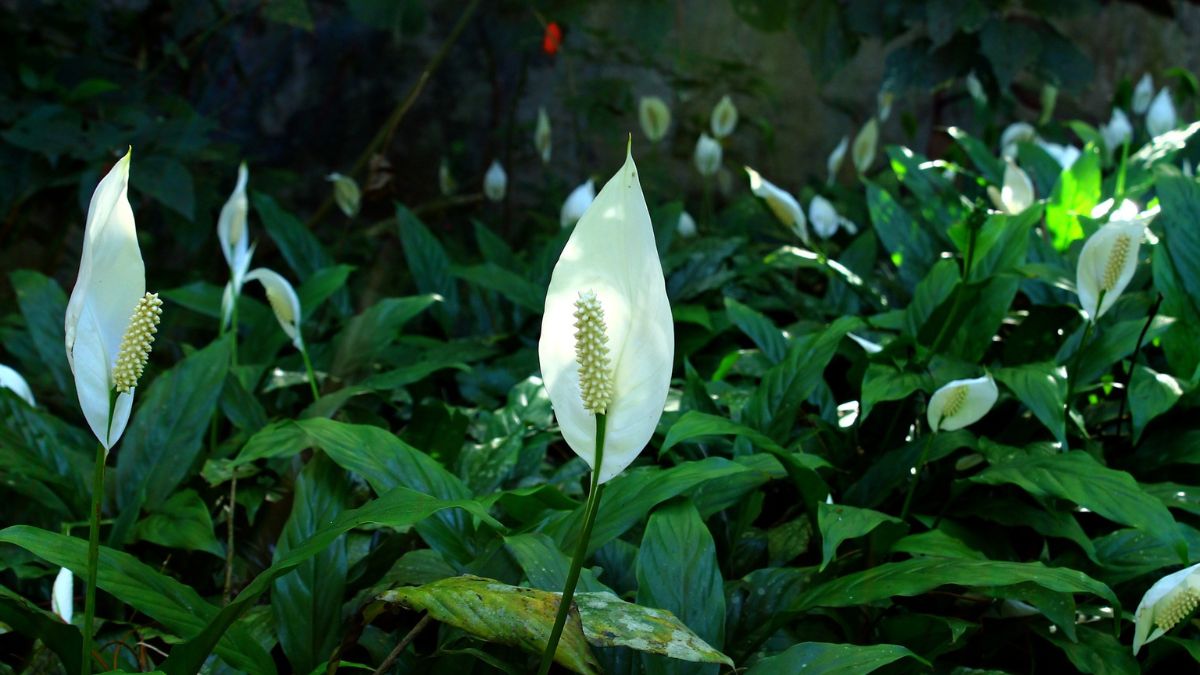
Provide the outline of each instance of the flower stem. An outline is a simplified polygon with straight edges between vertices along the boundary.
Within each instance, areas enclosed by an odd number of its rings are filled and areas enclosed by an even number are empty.
[[[598,510],[603,488],[599,481],[599,477],[603,457],[606,423],[605,414],[596,414],[596,452],[589,493],[585,508],[583,529],[573,556],[553,627],[545,650],[542,657],[538,675],[547,675],[554,659],[557,647],[568,616],[583,562],[586,557],[589,541]]]
[[[913,480],[906,495],[902,508],[900,519],[905,520],[909,512],[915,493],[916,488],[919,481],[920,473],[925,464],[932,445],[932,440],[936,432],[930,431],[926,436],[922,451],[916,466],[916,472],[913,477]]]
[[[313,397],[314,402],[320,399],[320,395],[317,386],[314,370],[306,348],[301,348],[300,351],[306,370],[308,379]]]
[[[93,645],[93,627],[95,611],[95,593],[98,571],[99,539],[100,516],[104,485],[104,470],[107,452],[103,444],[98,444],[93,473],[91,512],[89,522],[89,538],[82,651],[81,669],[82,675],[89,675],[91,671],[91,653]]]
[[[1129,367],[1123,379],[1122,393],[1117,420],[1117,434],[1119,437],[1129,396],[1129,388],[1136,363],[1147,332],[1158,312],[1163,301],[1163,296],[1159,294],[1142,328],[1138,338],[1131,358]]]
[[[1073,397],[1076,380],[1076,376],[1081,358],[1083,352],[1096,322],[1095,318],[1089,316],[1084,331],[1078,347],[1071,361],[1070,367],[1067,373],[1067,391],[1065,401],[1064,414],[1069,414],[1071,397]],[[1106,291],[1101,289],[1096,306],[1097,308],[1102,307]]]

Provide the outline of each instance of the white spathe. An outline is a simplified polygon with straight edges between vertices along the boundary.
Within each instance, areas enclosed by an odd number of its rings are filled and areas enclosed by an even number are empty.
[[[731,98],[726,94],[713,109],[711,113],[710,126],[714,137],[718,139],[727,137],[735,130],[739,117],[739,113]]]
[[[1126,113],[1119,108],[1114,108],[1109,122],[1101,126],[1100,132],[1105,144],[1106,150],[1110,155],[1117,149],[1132,139],[1133,133],[1133,127]]]
[[[807,244],[809,240],[806,217],[798,201],[789,193],[766,180],[756,171],[749,167],[745,167],[750,183],[751,190],[754,195],[764,200],[771,211],[783,224],[793,230],[800,239]]]
[[[827,239],[836,233],[840,222],[840,218],[831,202],[820,195],[815,195],[811,200],[808,212],[808,219],[814,233],[822,239]]]
[[[866,172],[875,161],[879,132],[878,119],[872,118],[859,132],[854,140],[851,151],[853,163],[860,174]]]
[[[1016,122],[1011,124],[1002,132],[1000,141],[1001,153],[1002,157],[1009,158],[1016,157],[1018,152],[1018,144],[1024,142],[1034,142],[1037,138],[1037,133],[1033,126],[1025,122]]]
[[[223,255],[230,269],[231,280],[222,303],[222,320],[226,325],[230,320],[233,300],[240,292],[252,260],[254,248],[250,243],[247,220],[248,216],[248,201],[246,193],[248,178],[248,169],[246,163],[242,162],[239,167],[235,186],[233,191],[220,212],[218,223],[218,236]]]
[[[978,105],[986,105],[988,100],[984,87],[973,70],[968,73],[965,79],[966,88],[969,94]]]
[[[1153,79],[1149,73],[1145,73],[1140,79],[1134,90],[1132,98],[1132,108],[1135,114],[1142,114],[1146,112],[1150,105],[1155,92]]]
[[[688,238],[695,236],[697,233],[697,227],[696,222],[692,216],[686,211],[682,211],[677,224],[677,234],[683,237]]]
[[[18,372],[10,367],[4,365],[0,365],[0,388],[5,388],[10,390],[32,407],[36,407],[36,403],[32,391],[27,382]]]
[[[585,182],[576,187],[569,195],[561,207],[560,218],[561,227],[565,228],[575,224],[584,214],[595,198],[594,180],[590,178]]]
[[[1081,151],[1077,148],[1073,146],[1053,143],[1038,139],[1036,144],[1059,163],[1063,171],[1069,170],[1081,155]]]
[[[326,179],[334,184],[334,200],[338,207],[347,217],[352,218],[358,214],[361,203],[361,191],[357,183],[352,177],[335,172],[328,175]]]
[[[258,268],[246,274],[246,281],[258,281],[263,286],[268,302],[280,325],[298,350],[304,350],[301,328],[302,312],[298,296],[291,283],[275,271],[265,268]]]
[[[127,197],[131,151],[118,161],[97,186],[90,201],[86,222],[78,277],[68,303],[65,319],[65,346],[82,411],[90,428],[107,451],[119,440],[128,422],[135,390],[118,394],[110,412],[110,396],[115,387],[113,372],[120,346],[135,309],[145,293],[145,269],[138,244],[133,213]]]
[[[706,134],[702,133],[698,139],[694,152],[694,163],[699,173],[704,176],[712,176],[720,169],[723,153],[722,147],[719,142]]]
[[[1010,158],[1007,163],[1004,175],[1004,184],[998,191],[995,186],[988,186],[987,191],[997,209],[1011,215],[1019,214],[1032,205],[1035,200],[1034,186],[1029,176]]]
[[[936,390],[929,400],[927,411],[927,420],[931,431],[947,431],[959,429],[974,423],[980,419],[991,409],[998,397],[998,388],[989,374],[978,378],[954,380]]]
[[[673,323],[651,222],[632,156],[627,154],[626,163],[600,192],[572,232],[553,271],[548,289],[538,350],[542,374],[562,434],[573,451],[592,466],[595,459],[595,416],[584,408],[579,381],[580,366],[576,359],[575,312],[581,293],[595,293],[604,315],[614,395],[607,409],[604,455],[598,478],[601,483],[610,480],[631,463],[648,443],[663,412],[670,382],[674,352]]]
[[[1142,646],[1161,637],[1168,631],[1183,620],[1200,602],[1200,564],[1196,564],[1163,577],[1148,589],[1141,600],[1134,614],[1135,630],[1132,646],[1133,653],[1136,657]]]
[[[483,190],[486,197],[493,202],[501,202],[505,197],[507,185],[507,175],[502,165],[497,161],[493,161],[486,172],[484,178]]]
[[[657,142],[665,136],[670,126],[671,120],[671,111],[663,99],[653,96],[640,98],[639,105],[639,122],[644,133],[651,142]]]
[[[831,152],[827,160],[828,184],[833,184],[842,165],[849,146],[849,136],[844,136]]]
[[[57,615],[67,624],[71,624],[73,617],[74,597],[73,593],[74,581],[72,572],[66,568],[60,568],[52,587],[51,606],[53,613]]]
[[[1153,99],[1146,116],[1146,128],[1152,139],[1176,128],[1177,124],[1177,113],[1169,90],[1165,86]]]
[[[1076,283],[1080,304],[1090,321],[1095,321],[1109,309],[1128,285],[1136,270],[1141,241],[1149,218],[1135,218],[1127,220],[1113,220],[1098,229],[1084,244],[1079,256]],[[1102,303],[1097,306],[1102,292],[1104,296]]]
[[[549,117],[544,107],[539,107],[534,136],[535,147],[544,164],[550,161],[552,148],[551,139],[551,129]]]

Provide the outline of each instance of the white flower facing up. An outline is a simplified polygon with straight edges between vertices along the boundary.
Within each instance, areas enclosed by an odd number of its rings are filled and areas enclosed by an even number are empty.
[[[301,322],[302,316],[299,298],[291,283],[275,271],[265,268],[257,268],[246,275],[246,281],[257,281],[262,285],[269,304],[279,324],[297,349],[301,351],[305,349],[301,331]]]
[[[1182,622],[1200,603],[1200,563],[1161,578],[1146,591],[1135,612],[1135,630],[1132,647],[1133,653],[1136,657],[1142,646],[1161,637],[1175,626]]]
[[[66,568],[61,568],[55,579],[52,587],[51,606],[53,613],[57,615],[67,624],[71,624],[73,619],[74,597],[74,580],[72,572]]]
[[[686,211],[682,211],[677,224],[677,234],[682,237],[689,238],[697,235],[697,227],[696,222],[692,216]]]
[[[549,163],[552,149],[550,120],[544,107],[539,107],[534,136],[535,147],[543,163]]]
[[[338,207],[347,217],[352,218],[358,214],[361,203],[361,191],[356,181],[351,177],[334,172],[328,175],[326,179],[334,184],[334,200]]]
[[[719,142],[706,134],[702,133],[696,144],[694,152],[694,163],[699,173],[704,176],[711,176],[717,173],[721,166],[723,153],[722,147]]]
[[[859,132],[854,140],[851,152],[854,165],[860,174],[865,173],[875,161],[879,132],[878,119],[872,118]]]
[[[1146,112],[1150,105],[1155,92],[1153,79],[1149,73],[1145,73],[1135,87],[1132,98],[1132,108],[1135,114],[1142,114]]]
[[[576,187],[569,195],[561,207],[560,218],[561,227],[565,228],[575,224],[584,214],[595,198],[594,180],[590,179]]]
[[[1177,124],[1177,113],[1169,89],[1164,87],[1153,99],[1146,116],[1146,128],[1151,137],[1156,137],[1176,128]]]
[[[1077,269],[1077,291],[1080,303],[1089,320],[1094,322],[1108,310],[1128,285],[1136,270],[1141,241],[1148,219],[1136,219],[1111,221],[1100,228],[1085,242],[1080,253]]]
[[[1113,152],[1132,139],[1133,129],[1131,122],[1125,112],[1119,108],[1114,108],[1109,122],[1101,126],[1099,130],[1104,141],[1107,153],[1111,156]]]
[[[222,319],[227,325],[231,318],[232,302],[240,292],[252,259],[254,248],[250,243],[247,224],[248,208],[248,200],[246,194],[248,175],[247,165],[243,162],[239,167],[235,188],[221,210],[218,222],[218,236],[222,251],[230,270],[230,281],[226,289],[227,298],[223,298],[222,307]]]
[[[1016,122],[1008,126],[1002,133],[1000,141],[1001,153],[1002,157],[1007,158],[1012,158],[1017,156],[1018,152],[1018,144],[1024,142],[1034,142],[1037,138],[1037,133],[1033,126],[1024,122]]]
[[[751,190],[754,195],[764,200],[771,211],[783,224],[793,230],[800,239],[807,244],[809,240],[806,217],[798,201],[790,194],[766,180],[756,171],[749,167],[745,167],[750,183]]]
[[[89,426],[107,452],[118,441],[128,423],[137,379],[144,366],[158,321],[161,303],[155,294],[145,292],[145,270],[137,240],[134,218],[127,196],[131,154],[127,153],[98,184],[89,205],[78,277],[67,306],[65,321],[65,346],[82,411]]]
[[[929,400],[927,411],[927,420],[932,431],[948,431],[960,429],[976,422],[984,416],[995,403],[998,397],[998,388],[989,374],[978,378],[954,380],[936,390]]]
[[[835,147],[827,159],[827,172],[828,174],[827,183],[832,184],[834,183],[842,165],[849,146],[849,136],[844,136]]]
[[[711,113],[710,125],[714,138],[721,139],[727,137],[735,130],[739,117],[739,112],[730,97],[726,94],[713,109]]]
[[[486,172],[484,177],[483,190],[486,197],[493,202],[501,202],[505,197],[507,185],[507,175],[501,164],[497,161],[493,161]]]
[[[654,96],[642,97],[639,102],[639,122],[645,136],[653,143],[660,141],[666,134],[670,126],[671,120],[671,113],[669,107],[661,98]]]
[[[36,407],[36,403],[32,391],[27,382],[16,370],[4,365],[0,365],[0,389],[8,389],[32,407]]]
[[[597,480],[603,484],[618,474],[635,459],[650,439],[664,409],[670,381],[674,349],[673,324],[651,222],[632,157],[628,154],[625,164],[605,186],[576,225],[554,269],[548,289],[538,349],[542,374],[562,435],[574,452],[595,469],[596,435],[596,410],[606,414],[605,446]]]
[[[997,209],[1012,216],[1022,212],[1034,203],[1035,197],[1034,187],[1028,175],[1010,158],[1007,162],[1004,178],[1004,184],[998,191],[995,186],[988,186],[987,191]]]
[[[820,195],[815,195],[811,201],[808,212],[808,219],[814,233],[822,239],[827,239],[835,234],[838,228],[840,219],[832,203]]]

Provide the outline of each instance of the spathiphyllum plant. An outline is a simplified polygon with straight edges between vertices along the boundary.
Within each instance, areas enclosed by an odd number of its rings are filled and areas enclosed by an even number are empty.
[[[1130,282],[1135,272],[1142,238],[1150,218],[1136,217],[1129,220],[1114,220],[1104,225],[1085,242],[1080,253],[1077,269],[1077,288],[1080,304],[1092,324],[1112,306]]]
[[[1180,623],[1200,605],[1200,564],[1196,564],[1161,578],[1146,591],[1135,612],[1135,629],[1132,647],[1135,656],[1145,644],[1161,637],[1167,632]]]
[[[221,210],[218,222],[218,236],[223,254],[230,269],[230,280],[226,286],[222,300],[222,330],[231,324],[236,324],[236,302],[253,258],[254,246],[250,244],[247,224],[248,204],[246,189],[248,178],[248,166],[243,162],[239,167],[235,188]]]
[[[262,285],[269,304],[282,330],[291,340],[293,345],[301,354],[314,400],[319,397],[314,371],[302,336],[301,327],[302,314],[299,298],[291,283],[275,271],[265,268],[257,268],[246,275],[245,281],[257,281]]]
[[[763,178],[759,173],[750,167],[746,168],[751,190],[754,195],[764,200],[769,209],[783,224],[789,228],[805,243],[809,243],[809,237],[807,225],[807,219],[798,201],[789,193]]]
[[[550,667],[568,613],[599,506],[603,485],[624,470],[648,443],[663,412],[671,376],[674,348],[673,324],[651,222],[631,153],[627,153],[625,164],[604,187],[576,225],[551,275],[538,347],[541,370],[559,427],[567,443],[592,469],[583,530],[572,561],[554,625],[539,671],[544,675]]]
[[[25,379],[16,370],[4,365],[0,365],[0,388],[5,388],[10,390],[19,397],[25,401],[31,406],[36,406],[36,402],[31,389]]]
[[[927,419],[931,431],[947,431],[959,429],[970,425],[983,418],[995,403],[998,397],[998,389],[993,379],[989,375],[977,378],[954,380],[936,390],[930,399],[927,409]]]
[[[112,168],[95,189],[88,208],[78,277],[68,303],[65,320],[66,352],[84,417],[99,443],[94,464],[84,627],[83,664],[87,673],[92,636],[99,539],[99,517],[103,493],[104,467],[108,452],[120,438],[128,422],[136,386],[147,361],[161,313],[161,302],[156,294],[145,292],[145,271],[137,239],[133,212],[127,197],[131,150]]]

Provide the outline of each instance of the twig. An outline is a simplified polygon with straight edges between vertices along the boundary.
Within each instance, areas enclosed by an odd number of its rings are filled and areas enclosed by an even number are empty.
[[[432,620],[431,614],[426,613],[424,617],[410,630],[374,672],[374,675],[380,675],[388,670],[395,662],[403,651]]]

